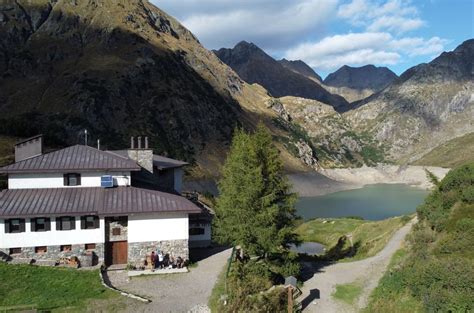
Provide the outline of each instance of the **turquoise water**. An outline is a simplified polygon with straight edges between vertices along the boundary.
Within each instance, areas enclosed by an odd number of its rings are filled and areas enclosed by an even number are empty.
[[[414,213],[418,205],[421,204],[429,192],[427,191],[401,184],[377,184],[375,185],[368,185],[360,189],[343,191],[316,197],[301,197],[296,204],[298,214],[306,220],[319,217],[326,217],[324,218],[337,217],[358,216],[368,220],[380,220],[391,217]]]

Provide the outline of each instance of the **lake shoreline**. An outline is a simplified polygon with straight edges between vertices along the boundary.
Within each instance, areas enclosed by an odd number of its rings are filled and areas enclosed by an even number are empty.
[[[381,184],[402,184],[425,190],[429,190],[433,187],[426,174],[425,169],[435,174],[441,180],[448,173],[450,169],[438,167],[412,166],[402,166],[381,164],[375,167],[348,168],[334,169],[323,169],[318,172],[310,172],[292,173],[287,176],[293,184],[293,191],[298,193],[300,197],[307,197],[320,196],[341,191],[359,189],[368,185]]]

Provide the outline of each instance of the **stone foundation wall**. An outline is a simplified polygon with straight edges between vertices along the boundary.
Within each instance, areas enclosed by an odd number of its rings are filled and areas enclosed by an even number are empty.
[[[189,260],[189,249],[188,240],[184,239],[185,240],[179,240],[157,241],[150,242],[128,243],[128,260],[129,264],[136,266],[142,265],[147,255],[154,251],[156,254],[157,250],[164,252],[162,254],[169,254],[175,258],[180,257],[185,260]]]
[[[21,247],[21,253],[15,254],[10,255],[10,249],[6,249],[0,248],[0,259],[5,259],[3,260],[9,261],[13,259],[19,259],[41,261],[52,261],[56,262],[63,258],[75,256],[81,261],[81,266],[89,266],[98,264],[104,261],[104,243],[96,243],[95,250],[92,251],[94,256],[91,265],[89,259],[85,256],[89,253],[85,249],[85,244],[75,245],[71,245],[71,251],[66,252],[62,252],[60,246],[47,246],[47,252],[43,253],[35,253],[35,247]]]

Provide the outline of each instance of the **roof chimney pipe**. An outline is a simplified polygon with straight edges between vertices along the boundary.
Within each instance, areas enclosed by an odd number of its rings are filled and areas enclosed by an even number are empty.
[[[147,135],[145,138],[145,149],[148,149],[149,147],[149,143]]]
[[[142,138],[140,135],[138,138],[138,148],[137,146],[138,149],[142,149]]]
[[[134,145],[135,141],[133,136],[131,136],[131,140],[130,149],[135,149],[135,143]]]

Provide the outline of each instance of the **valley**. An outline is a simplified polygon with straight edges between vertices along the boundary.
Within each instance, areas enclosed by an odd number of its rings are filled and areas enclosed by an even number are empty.
[[[450,40],[434,37],[428,41],[414,36],[402,38],[409,28],[392,28],[391,8],[402,2],[387,0],[375,10],[363,14],[373,25],[356,15],[349,17],[350,32],[345,35],[332,34],[310,16],[316,34],[306,35],[295,18],[314,1],[301,1],[281,25],[272,18],[272,28],[254,29],[244,12],[250,7],[275,6],[277,2],[250,3],[243,0],[241,10],[214,20],[212,15],[230,3],[182,2],[196,13],[201,7],[213,6],[204,16],[174,17],[160,7],[167,2],[140,0],[5,0],[0,3],[0,167],[20,165],[74,146],[99,156],[84,155],[75,165],[66,162],[79,154],[64,157],[67,165],[55,171],[42,162],[31,173],[1,172],[0,185],[0,274],[9,279],[0,280],[0,311],[18,308],[59,311],[190,312],[287,312],[289,290],[294,291],[293,309],[305,312],[400,312],[471,311],[473,290],[474,112],[474,38]],[[89,231],[86,213],[91,215],[99,238],[97,248],[87,237],[76,245],[82,256],[110,253],[112,259],[122,252],[120,264],[107,264],[104,257],[90,270],[62,268],[63,263],[47,260],[52,268],[37,267],[36,259],[15,260],[27,250],[42,262],[52,250],[62,257],[71,251],[73,244],[24,244],[22,239],[5,247],[3,238],[53,231]],[[92,191],[87,175],[97,175],[94,188],[108,195],[120,190],[155,196],[153,204],[125,199],[123,212],[102,214],[87,198],[83,204],[68,188]],[[21,189],[36,192],[30,203],[18,201],[18,215],[7,215],[9,193],[18,192],[11,180],[26,181]],[[33,205],[50,191],[69,195],[62,206],[67,211],[46,216],[47,207]],[[334,2],[332,13],[341,23],[348,10],[371,1]],[[22,144],[41,137],[40,153],[20,159]],[[56,187],[35,186],[24,177],[38,174],[55,178]],[[170,257],[182,250],[187,259],[178,264],[182,274],[154,273],[174,269]],[[209,33],[221,28],[229,33],[221,45],[209,40]],[[148,304],[124,297],[110,286],[147,298]],[[137,243],[128,240],[128,220],[116,218],[118,214],[129,214]],[[169,269],[157,255],[162,246],[169,248]],[[164,224],[151,224],[149,215],[166,205],[158,214]],[[151,174],[164,187],[135,179]],[[113,165],[126,163],[116,171],[130,184],[119,185]],[[417,22],[418,10],[400,10],[403,20],[408,13]],[[133,226],[135,216],[145,216],[144,227]],[[129,277],[130,271],[147,271],[148,277]],[[351,55],[341,55],[343,49],[362,46]],[[408,45],[422,41],[425,45],[409,52]],[[81,215],[67,216],[70,207],[76,208]],[[88,164],[82,182],[79,165]],[[432,55],[420,50],[441,46]],[[102,205],[109,202],[94,195],[93,200]],[[97,160],[114,162],[96,168]],[[110,206],[120,208],[118,195]],[[112,235],[126,238],[107,242]],[[198,38],[193,27],[205,32]],[[269,36],[274,28],[279,30],[278,36]],[[71,223],[62,230],[63,218]],[[146,186],[132,186],[132,179]],[[131,256],[143,263],[131,264]],[[322,39],[311,46],[312,37]],[[318,6],[311,15],[325,10]],[[137,151],[133,161],[128,151]],[[347,36],[363,40],[351,42]],[[44,229],[35,226],[43,220]],[[105,176],[110,185],[102,185]],[[383,37],[390,41],[374,42]]]

